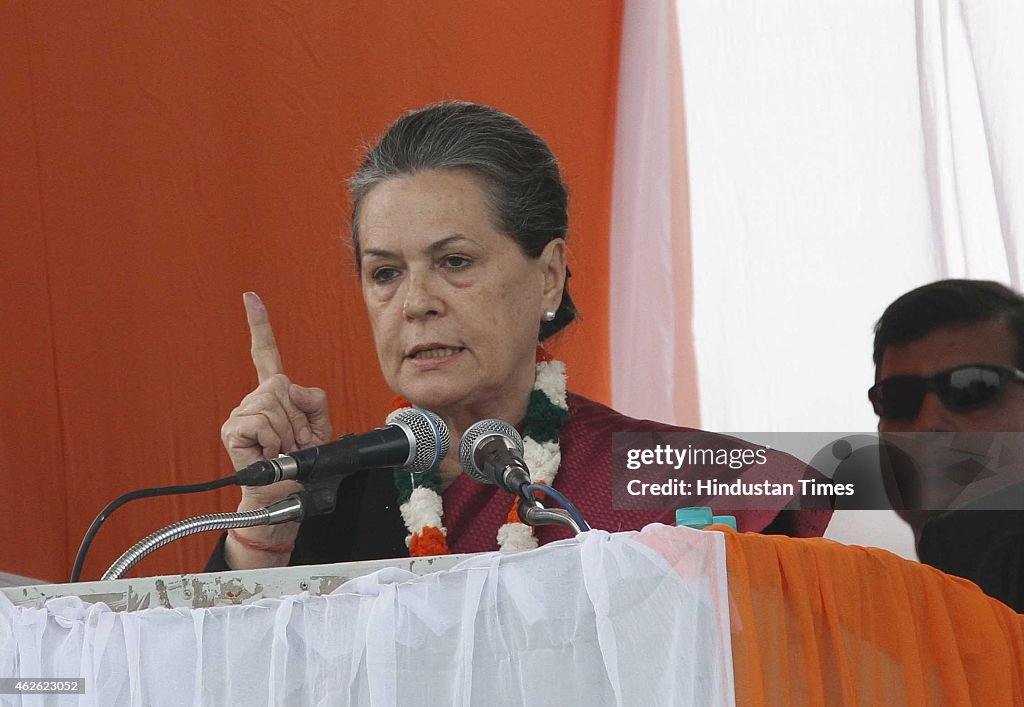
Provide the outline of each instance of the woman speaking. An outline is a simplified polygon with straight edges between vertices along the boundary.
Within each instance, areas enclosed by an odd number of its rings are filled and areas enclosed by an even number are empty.
[[[446,101],[401,116],[369,152],[350,182],[352,197],[352,237],[360,281],[382,372],[399,406],[413,405],[432,411],[444,420],[452,434],[452,452],[434,468],[420,475],[379,473],[357,474],[342,481],[335,513],[296,524],[236,529],[222,537],[207,570],[327,563],[415,555],[527,549],[566,535],[566,530],[547,526],[533,530],[518,521],[515,498],[497,487],[479,484],[461,472],[457,451],[461,433],[479,419],[497,418],[515,425],[523,432],[526,461],[535,480],[554,486],[570,498],[593,527],[611,531],[637,529],[650,522],[673,523],[673,512],[612,509],[611,448],[613,432],[677,431],[681,428],[630,418],[568,391],[565,366],[545,353],[541,343],[573,322],[577,312],[567,289],[566,244],[568,225],[567,193],[555,158],[543,140],[514,117],[483,105]],[[264,458],[331,441],[333,434],[324,391],[292,384],[283,369],[265,306],[253,292],[244,296],[259,384],[228,417],[221,436],[236,470]],[[829,519],[829,511],[737,513],[741,530],[785,532],[796,535],[821,535]],[[298,489],[294,481],[243,489],[239,511],[266,506]],[[775,475],[793,481],[806,469],[790,457],[769,454]],[[691,434],[705,442],[718,436],[692,429]]]

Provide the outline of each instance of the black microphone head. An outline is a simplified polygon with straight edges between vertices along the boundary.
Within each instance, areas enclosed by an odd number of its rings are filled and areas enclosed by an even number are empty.
[[[402,467],[413,473],[422,473],[437,465],[448,453],[450,446],[450,434],[446,425],[437,415],[419,408],[402,408],[392,412],[387,418],[386,423],[402,428],[409,439],[410,449],[409,458]]]
[[[503,421],[495,419],[486,419],[477,422],[470,426],[463,435],[460,444],[460,463],[465,473],[477,481],[490,484],[496,483],[493,479],[481,469],[477,461],[477,451],[480,447],[496,437],[502,438],[506,445],[517,450],[521,455],[524,450],[522,438],[516,429],[511,425]]]

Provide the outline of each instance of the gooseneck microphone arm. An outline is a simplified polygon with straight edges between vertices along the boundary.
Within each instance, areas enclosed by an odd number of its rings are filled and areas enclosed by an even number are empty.
[[[177,540],[197,533],[279,523],[297,519],[291,510],[283,511],[279,514],[280,519],[275,519],[274,513],[265,508],[252,511],[208,514],[179,521],[146,537],[128,550],[102,575],[101,580],[112,580],[120,578],[140,561],[155,550]],[[283,504],[291,499],[286,499],[278,503]]]
[[[102,576],[102,580],[118,579],[139,562],[154,551],[172,542],[197,533],[263,525],[274,525],[291,521],[300,522],[311,517],[333,512],[336,503],[338,488],[342,480],[341,475],[308,483],[304,489],[266,507],[250,511],[208,514],[182,520],[153,533],[137,543],[124,553]]]
[[[578,534],[590,530],[589,525],[580,526],[569,512],[562,509],[548,509],[540,502],[536,500],[530,501],[524,498],[519,501],[517,511],[523,523],[530,526],[557,525],[567,528]]]
[[[558,524],[573,530],[577,533],[589,531],[591,527],[572,502],[561,492],[551,487],[540,484],[532,484],[523,491],[537,495],[532,503],[525,498],[523,502],[532,507],[527,510],[525,524],[532,525]],[[558,502],[562,507],[561,509],[550,509],[545,507],[537,497],[548,496]],[[523,507],[521,503],[519,509],[522,518]]]

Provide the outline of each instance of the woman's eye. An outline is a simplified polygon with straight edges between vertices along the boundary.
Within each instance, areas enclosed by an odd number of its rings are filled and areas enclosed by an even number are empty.
[[[399,274],[397,269],[390,267],[381,267],[372,272],[371,277],[374,282],[378,284],[384,284],[396,278]]]
[[[442,263],[443,266],[449,269],[460,270],[467,268],[472,262],[469,258],[459,255],[450,255],[443,258]]]

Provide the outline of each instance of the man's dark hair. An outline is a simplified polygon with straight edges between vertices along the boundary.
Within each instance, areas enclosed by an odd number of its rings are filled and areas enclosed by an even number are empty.
[[[353,199],[352,218],[352,238],[357,264],[361,261],[360,228],[361,206],[369,192],[377,185],[390,179],[433,169],[468,169],[481,177],[487,190],[495,227],[515,241],[526,256],[537,259],[550,241],[568,237],[568,194],[556,159],[545,141],[515,117],[485,105],[449,100],[407,113],[394,122],[376,144],[369,150],[349,184]],[[554,320],[541,322],[539,339],[544,340],[573,322],[578,315],[566,283]]]
[[[1003,319],[1009,324],[1017,340],[1017,368],[1024,368],[1024,297],[997,282],[960,279],[947,279],[928,284],[904,294],[888,306],[875,326],[873,359],[877,370],[887,347],[915,341],[940,328]]]

